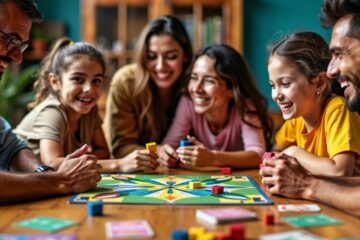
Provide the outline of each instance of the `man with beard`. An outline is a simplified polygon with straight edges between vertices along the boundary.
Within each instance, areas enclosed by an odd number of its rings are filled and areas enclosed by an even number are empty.
[[[86,154],[89,147],[85,145],[73,153],[68,155],[57,171],[41,163],[24,143],[17,139],[7,121],[0,117],[0,203],[5,202],[20,201],[29,199],[62,194],[79,192],[84,191],[96,186],[96,182],[100,179],[99,171],[100,167],[96,162],[96,157]],[[8,65],[12,62],[20,64],[22,60],[22,53],[28,45],[29,33],[33,22],[37,22],[41,20],[41,15],[36,6],[32,0],[0,0],[0,78]]]
[[[292,198],[302,198],[310,200],[322,202],[360,217],[360,177],[343,177],[339,178],[309,175],[298,162],[296,158],[290,157],[284,154],[280,154],[272,158],[268,158],[264,160],[265,167],[260,172],[263,184],[267,185],[268,189],[271,194],[277,194]],[[360,0],[324,0],[322,8],[322,14],[321,19],[323,27],[333,27],[331,38],[330,47],[332,54],[332,59],[328,67],[327,74],[330,78],[333,78],[339,82],[344,90],[344,94],[346,98],[349,109],[353,111],[360,111]]]

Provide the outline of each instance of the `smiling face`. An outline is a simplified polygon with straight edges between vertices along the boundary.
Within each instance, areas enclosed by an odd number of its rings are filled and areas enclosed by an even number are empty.
[[[279,106],[283,115],[283,118],[286,120],[302,116],[305,118],[311,116],[317,99],[316,92],[317,90],[315,84],[310,84],[306,76],[301,72],[299,70],[296,64],[288,61],[283,57],[274,55],[269,58],[268,70],[270,81],[270,85],[272,89],[272,98]]]
[[[30,18],[22,11],[11,1],[7,1],[0,5],[0,30],[12,37],[22,42],[28,40],[31,27],[32,23]],[[22,54],[20,49],[12,49],[9,47],[8,40],[5,35],[0,33],[0,78],[9,63],[13,62],[19,65],[22,61]]]
[[[97,61],[90,58],[84,55],[76,58],[73,55],[67,58],[71,58],[72,62],[65,71],[61,74],[60,79],[54,76],[50,76],[51,87],[57,92],[61,102],[65,107],[67,111],[71,112],[70,116],[79,116],[83,114],[86,114],[95,106],[101,95],[103,90],[104,75],[104,71],[101,64]]]
[[[331,36],[330,49],[332,53],[332,59],[328,67],[327,73],[328,77],[333,78],[340,82],[341,86],[344,90],[344,94],[346,98],[349,109],[353,111],[360,111],[360,40],[352,37],[347,36],[349,31],[350,27],[351,16],[345,16],[337,21],[335,25]]]
[[[192,99],[194,106],[195,112],[199,114],[205,114],[212,118],[222,118],[227,114],[229,101],[232,96],[232,92],[226,85],[225,81],[219,78],[214,66],[215,60],[205,55],[198,58],[195,62],[192,70],[191,75],[190,81],[188,85],[188,91]]]
[[[185,56],[182,47],[169,35],[163,34],[161,35],[155,35],[150,37],[148,45],[147,62],[147,68],[150,74],[151,78],[159,89],[165,91],[169,91],[174,84],[178,79],[182,73]]]

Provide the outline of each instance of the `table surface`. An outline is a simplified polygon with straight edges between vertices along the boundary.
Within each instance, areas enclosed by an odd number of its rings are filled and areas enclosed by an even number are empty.
[[[205,205],[201,206],[187,205],[141,205],[119,204],[105,204],[103,208],[104,215],[97,217],[87,217],[86,204],[68,204],[67,202],[71,195],[57,197],[27,202],[0,206],[0,233],[19,234],[39,234],[43,232],[22,228],[15,227],[14,223],[20,221],[39,216],[55,217],[79,221],[79,224],[63,230],[58,233],[76,234],[79,239],[106,239],[105,228],[105,222],[112,221],[146,219],[154,230],[156,236],[152,239],[170,239],[171,233],[174,229],[183,228],[187,229],[194,226],[204,226],[196,222],[195,213],[197,209],[213,207],[229,207],[227,206],[213,206]],[[294,228],[279,220],[283,216],[294,216],[298,213],[281,213],[277,212],[277,204],[289,204],[312,203],[311,201],[290,199],[277,196],[269,196],[275,204],[262,206],[254,205],[239,206],[258,213],[258,220],[244,222],[246,229],[245,231],[246,239],[258,239],[259,235],[294,230]],[[340,225],[332,225],[321,227],[312,227],[305,230],[316,235],[328,238],[347,237],[360,237],[360,219],[328,206],[318,203],[321,208],[321,212],[344,222]],[[169,170],[161,169],[157,172],[161,174],[182,175],[217,175],[221,172],[217,169],[207,169],[201,172],[187,169],[173,169]],[[244,175],[251,176],[260,186],[264,190],[264,186],[261,185],[261,178],[257,170],[243,170],[232,173],[235,175]],[[270,226],[263,226],[261,216],[264,211],[275,213],[275,224]],[[209,229],[210,232],[219,231],[227,231],[230,225],[220,225]]]

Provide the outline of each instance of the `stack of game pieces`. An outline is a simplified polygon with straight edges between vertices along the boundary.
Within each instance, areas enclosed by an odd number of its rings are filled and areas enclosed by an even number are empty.
[[[233,224],[229,226],[229,232],[208,232],[204,229],[206,228],[198,227],[191,227],[186,233],[186,230],[182,229],[177,229],[172,232],[171,236],[171,240],[244,240],[245,238],[245,226],[242,224]]]

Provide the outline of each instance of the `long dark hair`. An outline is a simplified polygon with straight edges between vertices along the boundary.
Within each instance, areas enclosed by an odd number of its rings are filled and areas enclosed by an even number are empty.
[[[143,136],[148,135],[148,139],[162,139],[166,133],[167,130],[175,113],[176,107],[181,96],[181,90],[185,85],[185,74],[191,63],[193,55],[192,45],[188,35],[182,23],[178,18],[171,16],[161,16],[146,25],[139,37],[135,51],[135,62],[137,66],[135,78],[131,90],[136,101],[142,105],[142,111],[139,117],[139,127],[140,131]],[[147,69],[148,53],[149,42],[152,36],[168,35],[172,37],[181,47],[184,53],[185,59],[183,63],[183,71],[174,85],[170,104],[169,110],[165,115],[158,112],[164,112],[157,103],[159,100],[158,91],[151,80],[149,72]]]
[[[267,108],[268,103],[265,97],[260,93],[255,84],[255,80],[250,71],[250,69],[242,55],[232,48],[224,44],[216,44],[202,48],[194,57],[193,64],[201,56],[206,55],[215,61],[214,67],[220,78],[225,81],[227,87],[233,91],[233,100],[229,103],[234,105],[238,110],[242,120],[249,125],[256,128],[262,128],[266,142],[266,147],[269,151],[272,145],[271,141],[273,129],[273,123],[268,113]],[[257,115],[261,122],[261,126],[256,126],[253,122],[248,122],[245,118],[245,114],[250,114]],[[191,69],[188,73],[188,81],[191,73]],[[251,105],[248,104],[250,99]]]

